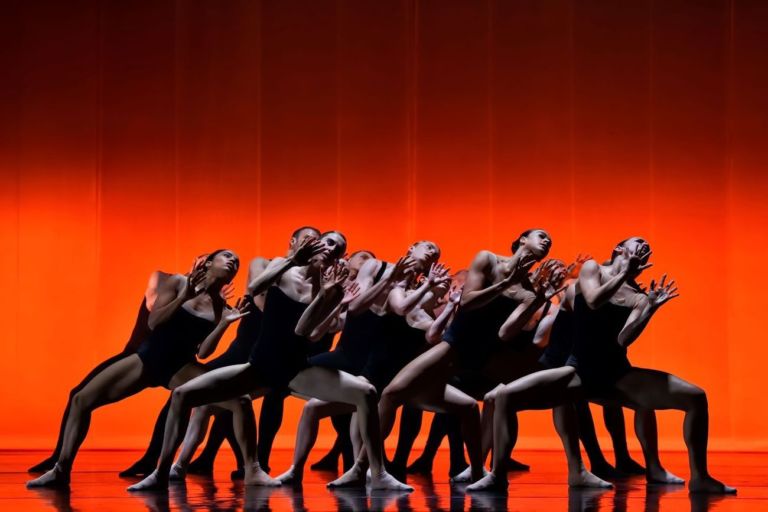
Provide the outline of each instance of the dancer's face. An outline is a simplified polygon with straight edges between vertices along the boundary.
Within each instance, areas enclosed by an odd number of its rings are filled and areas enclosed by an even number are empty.
[[[535,230],[520,239],[520,248],[525,248],[538,260],[545,258],[548,254],[552,244],[552,240],[547,232],[543,230]]]
[[[437,262],[440,256],[440,249],[434,242],[428,241],[420,241],[411,246],[409,252],[409,256],[414,259],[419,271],[427,270],[433,263]]]
[[[342,236],[337,233],[332,232],[324,234],[319,240],[324,247],[324,251],[314,256],[311,260],[312,265],[323,267],[331,264],[336,260],[343,255],[346,248],[346,241]]]
[[[223,250],[218,253],[209,261],[206,264],[208,274],[214,277],[222,279],[228,282],[232,280],[236,275],[240,265],[239,258],[235,252],[230,250]]]
[[[646,264],[650,256],[650,246],[646,240],[640,237],[633,237],[628,239],[624,242],[622,246],[626,252],[625,254],[634,254],[637,250],[644,254],[641,260],[642,264]]]

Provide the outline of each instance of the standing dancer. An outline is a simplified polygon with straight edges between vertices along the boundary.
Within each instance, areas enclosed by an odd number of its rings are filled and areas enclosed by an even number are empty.
[[[497,345],[499,328],[517,304],[503,293],[527,276],[527,272],[534,262],[547,254],[551,242],[546,232],[539,230],[528,230],[513,243],[513,257],[503,257],[484,250],[475,257],[462,293],[461,304],[453,321],[443,336],[443,340],[403,368],[386,388],[380,401],[380,411],[383,435],[389,433],[393,425],[396,408],[404,404],[416,405],[433,411],[455,413],[459,415],[470,460],[471,479],[476,480],[483,476],[479,408],[474,399],[447,383],[459,370],[472,371],[483,367]],[[364,478],[366,462],[361,456],[353,467],[334,484],[343,485]],[[536,252],[515,251],[521,242],[530,240]]]
[[[317,329],[337,307],[343,296],[342,284],[346,277],[346,271],[337,272],[333,265],[346,247],[346,239],[338,232],[324,233],[320,240],[305,241],[291,258],[273,260],[257,281],[253,292],[260,293],[268,288],[261,333],[248,363],[218,369],[201,376],[174,390],[161,457],[156,471],[128,490],[167,489],[168,477],[174,454],[180,444],[192,407],[229,399],[251,392],[253,396],[262,396],[270,390],[287,387],[298,396],[356,404],[360,428],[373,466],[372,487],[378,489],[411,490],[386,473],[383,464],[383,448],[379,432],[375,390],[373,386],[344,372],[309,366],[306,358],[309,339],[317,336]],[[280,484],[263,473],[254,453],[246,455],[246,484],[275,485]],[[250,406],[251,415],[241,419],[256,431]],[[249,478],[249,473],[261,478]]]
[[[224,353],[216,358],[204,364],[206,371],[234,364],[246,362],[259,333],[264,301],[264,294],[253,296],[247,288],[243,301],[249,304],[249,314],[238,324],[236,337]],[[212,427],[207,446],[208,452],[201,455],[202,461],[189,473],[211,475],[213,470],[213,461],[222,442],[227,438],[236,459],[237,467],[230,476],[236,479],[242,479],[244,474],[243,461],[232,425],[232,415],[227,409],[219,409]],[[156,420],[149,446],[143,456],[127,469],[120,473],[120,477],[146,476],[155,469],[162,445],[164,428],[170,403],[170,396]],[[288,246],[289,257],[299,244],[306,238],[319,236],[319,230],[310,226],[302,226],[292,233]],[[272,400],[262,406],[261,421],[268,424],[276,414],[282,415],[282,401]],[[269,262],[267,258],[257,257],[250,262],[246,283],[251,284],[263,271]],[[280,409],[276,411],[278,404]]]
[[[210,254],[189,276],[177,274],[170,277],[159,287],[154,306],[148,317],[148,324],[152,332],[139,348],[137,353],[118,360],[101,371],[73,397],[60,456],[54,467],[39,478],[27,482],[27,487],[50,487],[68,485],[73,461],[88,431],[92,411],[99,407],[122,400],[149,387],[162,386],[172,389],[204,371],[201,365],[195,361],[196,356],[203,358],[211,354],[228,326],[246,314],[244,305],[229,309],[221,295],[221,289],[234,278],[239,265],[238,256],[231,250],[218,250]],[[237,409],[238,403],[229,403],[230,407]]]
[[[633,367],[627,357],[627,349],[640,335],[659,308],[678,295],[673,279],[666,283],[666,273],[658,283],[652,280],[647,293],[637,284],[636,279],[643,271],[651,266],[648,262],[651,252],[649,244],[640,237],[632,237],[618,244],[613,251],[610,261],[601,266],[593,260],[585,262],[580,272],[575,305],[577,336],[569,363],[575,366],[589,398],[616,400],[620,405],[640,411],[673,409],[684,411],[683,436],[688,449],[691,478],[689,484],[689,491],[722,494],[735,493],[736,489],[714,479],[708,472],[707,461],[708,426],[709,422],[707,397],[703,389],[666,372]],[[658,460],[658,449],[655,442],[655,415],[636,414],[636,430],[643,445],[650,480],[677,483],[679,479],[662,468]]]
[[[449,277],[446,268],[439,264],[432,264],[428,276],[421,285],[415,287],[414,278],[425,262],[433,258],[426,252],[427,259],[413,249],[428,242],[420,242],[411,247],[408,258],[414,263],[412,267],[404,271],[402,278],[386,296],[385,303],[388,311],[378,322],[380,334],[372,345],[368,345],[362,336],[356,340],[356,336],[369,331],[360,329],[360,323],[355,326],[353,318],[343,334],[345,344],[342,349],[310,359],[310,363],[330,368],[344,367],[356,374],[360,374],[378,389],[383,389],[404,365],[424,350],[425,344],[436,342],[440,337],[455,308],[445,308],[439,316],[434,312],[439,300],[448,290]],[[348,410],[348,405],[314,400],[305,406],[299,426],[293,464],[287,471],[278,477],[282,482],[298,483],[302,481],[304,464],[316,439],[320,418]],[[352,358],[342,350],[347,347],[347,351],[354,350],[360,355]],[[391,275],[402,274],[397,267],[407,262],[402,258]],[[355,340],[361,346],[355,348],[351,345]],[[360,350],[367,347],[367,354]]]

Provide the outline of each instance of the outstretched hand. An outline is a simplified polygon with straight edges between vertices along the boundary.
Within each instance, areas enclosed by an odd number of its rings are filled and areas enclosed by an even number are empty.
[[[347,284],[344,289],[344,295],[341,302],[341,306],[346,306],[354,300],[360,295],[360,289],[359,284],[355,281]]]
[[[663,274],[658,284],[653,280],[651,281],[648,292],[648,298],[652,308],[656,309],[670,300],[679,296],[677,287],[674,280],[671,280],[666,284],[667,274]]]
[[[457,305],[460,303],[464,286],[463,285],[459,286],[455,285],[451,287],[448,296],[448,302],[452,305]]]
[[[417,262],[410,256],[405,255],[399,258],[395,264],[391,275],[394,281],[399,281],[403,279],[406,273],[414,268]]]
[[[579,253],[576,257],[575,261],[570,264],[566,269],[567,277],[574,279],[578,277],[580,269],[586,261],[593,259],[591,255],[584,253],[585,254]]]
[[[185,287],[183,293],[184,297],[188,300],[198,295],[204,291],[204,287],[201,286],[206,276],[205,262],[204,258],[202,259],[198,258],[191,272],[187,276]]]
[[[536,262],[536,258],[531,253],[518,258],[514,256],[511,263],[513,267],[510,273],[502,282],[507,286],[520,283],[529,278],[529,271]]]
[[[347,279],[349,272],[348,268],[346,268],[338,264],[334,264],[326,269],[322,275],[321,284],[324,290],[329,290],[335,287],[341,287]]]
[[[649,246],[646,242],[638,245],[631,251],[623,247],[619,249],[626,258],[626,262],[623,268],[626,271],[628,276],[633,279],[637,277],[643,271],[651,267],[653,263],[647,263],[652,253]]]
[[[293,258],[297,265],[303,266],[308,264],[311,258],[328,250],[324,244],[314,237],[308,237],[300,242],[294,253]]]
[[[449,273],[450,269],[441,263],[433,263],[430,267],[427,279],[430,287],[434,288],[443,284],[450,282],[451,278]]]
[[[250,306],[250,302],[242,298],[238,298],[237,302],[233,308],[227,307],[223,316],[222,320],[228,324],[230,324],[242,318],[250,313],[248,310]]]

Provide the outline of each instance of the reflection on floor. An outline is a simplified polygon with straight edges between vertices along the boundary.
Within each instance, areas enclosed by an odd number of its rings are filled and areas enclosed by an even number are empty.
[[[302,489],[288,488],[271,489],[244,487],[241,483],[229,481],[230,457],[222,457],[212,478],[190,476],[185,485],[174,485],[168,493],[129,494],[124,488],[135,480],[117,478],[117,472],[138,457],[138,453],[129,451],[83,451],[77,461],[69,491],[27,490],[23,484],[29,477],[25,472],[26,468],[43,458],[44,453],[31,451],[1,451],[0,456],[0,511],[54,510],[59,511],[205,510],[210,511],[359,511],[376,510],[399,511],[485,510],[542,511],[550,510],[565,511],[647,512],[700,511],[768,511],[768,454],[716,453],[711,455],[711,468],[714,475],[739,489],[738,497],[711,498],[690,495],[682,486],[647,486],[641,477],[618,482],[615,490],[603,491],[567,489],[563,455],[557,452],[517,452],[516,458],[532,465],[531,473],[513,474],[508,496],[488,494],[466,495],[463,486],[450,486],[447,476],[447,454],[441,451],[435,464],[433,480],[411,476],[408,481],[416,490],[410,494],[367,492],[362,490],[328,491],[324,485],[334,474],[308,471]],[[670,470],[681,476],[687,476],[685,453],[664,453],[663,459]],[[291,452],[278,451],[273,454],[273,475],[289,466]]]

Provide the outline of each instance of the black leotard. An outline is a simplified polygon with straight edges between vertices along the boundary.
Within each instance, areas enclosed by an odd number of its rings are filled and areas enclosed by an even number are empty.
[[[381,317],[382,336],[376,338],[376,342],[371,348],[370,354],[367,362],[361,373],[365,377],[381,392],[405,365],[424,351],[426,347],[425,331],[413,327],[408,324],[406,318],[393,313],[389,313]]]
[[[267,292],[260,332],[249,358],[251,364],[257,372],[259,383],[272,388],[283,388],[302,370],[308,367],[307,356],[310,342],[306,337],[295,334],[295,329],[302,315],[309,305],[289,298],[278,286],[271,286]]]
[[[498,335],[499,330],[509,316],[520,303],[514,299],[503,295],[499,295],[482,307],[468,310],[460,307],[451,323],[442,337],[457,353],[458,369],[463,372],[479,371],[497,348],[501,342]]]
[[[381,316],[377,315],[369,309],[357,315],[347,315],[337,347],[331,352],[324,353],[311,357],[309,361],[311,365],[340,370],[359,376],[368,362],[372,348],[379,343],[379,338],[383,335],[384,323]],[[378,283],[387,267],[387,263],[383,261],[373,281],[374,284]]]
[[[614,304],[609,302],[595,309],[591,309],[587,304],[582,294],[576,296],[574,308],[575,316],[575,335],[572,353],[568,360],[568,364],[575,367],[585,387],[589,392],[598,393],[612,387],[614,383],[632,368],[627,356],[627,349],[618,344],[618,337],[626,322],[633,308]]]
[[[168,320],[155,327],[147,339],[142,343],[137,352],[143,363],[145,374],[149,377],[150,385],[168,387],[170,380],[184,365],[195,361],[198,347],[213,330],[216,324],[212,321],[195,315],[183,307],[179,307]]]
[[[236,336],[226,351],[216,358],[206,363],[205,367],[209,370],[215,369],[237,364],[242,364],[248,362],[250,354],[258,338],[264,313],[254,304],[252,296],[246,295],[243,300],[249,304],[248,314],[241,318],[238,324]]]
[[[572,352],[575,333],[574,313],[570,310],[560,309],[551,328],[549,342],[539,361],[543,365],[548,368],[556,368],[564,366]]]
[[[148,311],[146,297],[144,297],[140,306],[132,333],[128,341],[123,350],[124,353],[135,353],[139,347],[149,336],[152,331],[149,327],[148,323],[150,311]]]

